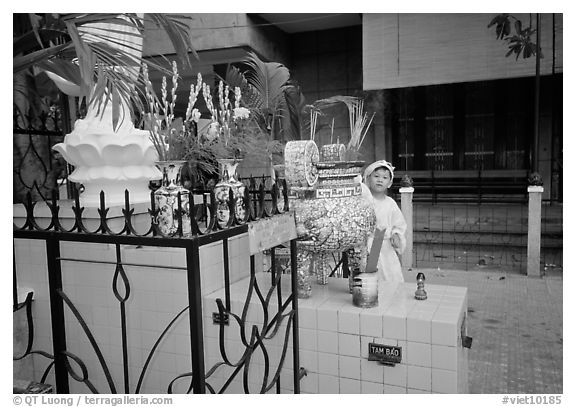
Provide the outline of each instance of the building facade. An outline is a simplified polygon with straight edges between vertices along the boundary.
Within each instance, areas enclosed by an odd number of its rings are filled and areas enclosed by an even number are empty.
[[[249,51],[254,51],[264,60],[281,62],[289,68],[293,79],[297,81],[308,103],[335,95],[354,95],[364,97],[366,111],[375,113],[374,120],[362,148],[365,161],[387,158],[401,171],[449,172],[454,177],[469,177],[472,172],[488,178],[495,174],[494,183],[507,174],[528,173],[535,169],[544,177],[544,200],[562,201],[562,14],[540,14],[541,49],[539,95],[536,104],[536,58],[506,57],[507,43],[496,39],[494,28],[486,27],[495,15],[489,14],[194,14],[190,23],[193,41],[200,58],[191,71],[182,73],[186,84],[200,71],[206,79],[224,77],[228,64],[241,62]],[[318,144],[347,140],[349,136],[347,111],[343,107],[320,117],[316,138]],[[159,32],[147,34],[144,52],[149,57],[171,53],[167,39]],[[516,14],[515,18],[535,28],[536,14]],[[182,101],[186,100],[186,89],[182,89]]]

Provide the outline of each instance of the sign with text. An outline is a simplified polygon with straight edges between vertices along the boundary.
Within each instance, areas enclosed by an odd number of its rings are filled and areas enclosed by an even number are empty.
[[[294,212],[287,212],[287,213],[276,215],[270,218],[264,219],[249,223],[249,227],[248,232],[249,236],[250,254],[253,255],[281,244],[297,238],[295,217]]]
[[[401,362],[402,358],[402,347],[373,343],[368,343],[368,360],[373,361],[378,361],[384,364],[394,365]]]

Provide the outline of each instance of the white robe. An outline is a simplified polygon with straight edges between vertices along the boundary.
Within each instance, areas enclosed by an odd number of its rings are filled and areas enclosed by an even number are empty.
[[[405,234],[407,225],[401,210],[393,199],[387,196],[383,199],[377,199],[373,197],[368,187],[362,183],[362,194],[365,199],[373,205],[376,216],[376,228],[385,230],[384,238],[380,252],[378,263],[378,271],[379,279],[386,281],[404,282],[399,256],[404,251],[406,244]],[[400,247],[396,249],[392,247],[390,237],[396,233],[400,236]],[[368,237],[368,254],[372,245],[373,236]]]

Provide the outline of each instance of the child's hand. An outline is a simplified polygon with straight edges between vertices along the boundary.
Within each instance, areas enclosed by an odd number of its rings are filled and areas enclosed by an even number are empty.
[[[391,237],[391,244],[394,249],[399,249],[401,245],[401,241],[400,236],[398,233],[394,233]]]

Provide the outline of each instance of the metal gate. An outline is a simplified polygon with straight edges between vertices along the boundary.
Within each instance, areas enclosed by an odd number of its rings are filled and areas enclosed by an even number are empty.
[[[251,223],[288,212],[288,202],[286,184],[274,185],[271,190],[246,191],[247,213],[245,219],[236,219],[234,199],[229,202],[231,220],[226,228],[221,228],[216,221],[216,201],[213,192],[208,209],[201,204],[194,207],[190,221],[194,237],[182,237],[182,226],[174,236],[163,236],[153,221],[145,232],[139,234],[135,226],[136,216],[130,204],[128,191],[120,220],[112,218],[103,203],[98,210],[99,216],[90,226],[86,219],[77,194],[74,198],[72,225],[65,227],[55,196],[48,204],[50,219],[39,220],[34,213],[36,204],[28,192],[25,204],[26,216],[22,224],[14,226],[13,312],[25,310],[28,323],[28,342],[23,353],[14,356],[14,360],[34,357],[47,363],[39,381],[44,382],[53,374],[57,393],[69,393],[80,384],[82,392],[105,393],[141,393],[146,391],[144,384],[148,376],[156,375],[153,364],[165,365],[169,354],[161,352],[162,344],[175,343],[184,335],[187,339],[184,370],[178,355],[169,357],[173,367],[164,369],[166,386],[160,390],[167,393],[175,392],[214,393],[226,392],[241,371],[243,392],[279,392],[288,388],[298,394],[300,374],[295,261],[296,241],[290,240],[291,275],[275,272],[274,249],[270,250],[272,258],[268,287],[256,280],[256,256],[251,254],[245,293],[233,292],[230,241],[247,232]],[[179,309],[162,294],[163,279],[155,280],[158,288],[148,292],[150,298],[143,298],[139,331],[134,329],[133,304],[144,292],[136,288],[148,269],[168,277],[168,269],[182,272],[183,284],[167,285],[186,297],[186,303]],[[207,284],[200,282],[208,270],[201,268],[202,249],[216,244],[221,253],[224,274],[216,277],[224,283],[221,295],[214,296],[217,310],[210,325],[202,309],[211,303],[201,288]],[[48,300],[44,303],[39,296],[35,303],[30,293],[23,302],[18,299],[19,281],[29,265],[26,260],[35,247],[45,254],[45,270],[40,266],[28,271],[32,278],[47,278]],[[35,325],[47,325],[47,320],[34,318],[43,312],[49,321],[52,349],[35,347]],[[153,256],[164,250],[179,250],[181,262],[174,264],[177,254],[167,257],[168,264],[152,264],[142,260],[143,248],[149,248]],[[219,361],[206,360],[206,332],[213,323],[217,330]],[[240,358],[232,359],[226,341],[234,328],[239,329]],[[142,350],[139,362],[134,357],[134,343],[152,335],[154,339]],[[264,318],[256,324],[247,311],[254,298]],[[94,308],[103,307],[113,314],[106,323],[97,323]],[[289,386],[282,382],[281,373],[288,364],[289,349],[291,354],[291,382]],[[280,356],[272,366],[268,344],[275,340],[282,345],[274,350]],[[73,295],[86,280],[92,280],[96,289],[82,291],[84,298]],[[255,388],[249,379],[254,371],[262,372],[260,385]],[[146,216],[148,220],[158,212],[151,193],[151,206]],[[75,353],[72,348],[81,344],[94,356]],[[161,312],[171,316],[163,321],[149,319]],[[263,355],[263,365],[257,366],[252,362],[258,353]],[[107,329],[107,343],[97,328]],[[241,313],[233,306],[238,302],[243,303]],[[150,327],[152,334],[144,329],[144,324]],[[89,247],[83,253],[82,244]],[[134,256],[134,248],[141,250]],[[229,377],[223,378],[223,369]]]

